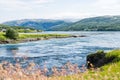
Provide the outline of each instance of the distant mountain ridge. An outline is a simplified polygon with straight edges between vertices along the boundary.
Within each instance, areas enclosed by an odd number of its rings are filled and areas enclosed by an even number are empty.
[[[66,21],[64,20],[59,20],[43,19],[31,19],[19,20],[2,23],[4,24],[12,26],[21,26],[28,27],[32,27],[36,29],[46,30],[55,31],[120,31],[120,16],[100,16],[98,17],[94,17],[82,19],[76,22],[70,22],[71,20]]]
[[[11,26],[17,26],[30,27],[37,29],[44,30],[48,30],[54,26],[56,26],[62,24],[68,24],[69,22],[62,20],[57,20],[43,19],[23,19],[25,20],[20,20],[10,21],[3,23],[3,24]]]
[[[65,29],[68,31],[68,30],[75,31],[120,31],[120,16],[102,16],[98,17],[86,18],[74,23]]]

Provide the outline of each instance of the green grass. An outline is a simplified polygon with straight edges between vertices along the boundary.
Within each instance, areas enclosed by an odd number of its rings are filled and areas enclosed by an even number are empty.
[[[106,54],[106,58],[112,58],[110,57],[114,58],[113,62],[117,62],[120,61],[120,50],[115,50],[113,51],[112,51]]]
[[[69,37],[71,35],[65,34],[19,34],[19,39],[23,39],[32,38],[56,38]]]
[[[56,78],[59,80],[120,80],[120,50],[113,50],[113,51],[106,53],[105,57],[109,59],[109,58],[114,57],[113,61],[109,62],[111,63],[105,64],[105,65],[101,67],[96,69],[92,69],[87,71],[84,73],[77,74],[66,76],[61,76]],[[55,80],[56,76],[55,78],[54,76],[51,80],[53,79],[54,80]]]
[[[0,32],[0,41],[5,41],[7,38],[4,33]]]
[[[101,70],[96,71],[98,70],[93,70],[93,72],[89,70],[87,74],[82,74],[86,77],[84,78],[88,80],[88,78],[90,78],[96,80],[120,80],[120,50],[118,49],[119,50],[114,50],[107,53],[105,53],[105,56],[106,60],[112,59],[111,60],[111,62],[107,63],[109,64],[106,64],[99,68],[97,68]]]
[[[92,73],[92,71],[88,71],[87,75],[86,73],[84,74],[83,75],[85,79],[90,80],[88,79],[99,80],[120,80],[120,60],[119,62],[107,64],[107,65],[102,66],[100,71],[95,71],[95,69]]]
[[[23,34],[19,33],[19,35],[18,39],[13,41],[13,44],[15,42],[16,44],[16,40],[18,43],[20,40],[27,39],[34,39],[39,38],[42,39],[40,38],[44,39],[55,38],[63,38],[70,37],[70,35],[68,34],[33,34],[29,33],[31,34],[27,33],[21,33]],[[6,34],[2,32],[0,32],[0,33],[0,41],[1,41],[12,40],[4,35]]]

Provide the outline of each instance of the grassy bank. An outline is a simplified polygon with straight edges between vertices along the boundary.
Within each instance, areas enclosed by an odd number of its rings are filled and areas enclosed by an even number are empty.
[[[25,34],[27,33],[20,34],[19,32],[19,37],[15,40],[9,38],[5,36],[5,33],[1,32],[0,35],[0,43],[6,44],[7,43],[15,43],[24,42],[31,41],[44,40],[52,38],[64,38],[71,37],[71,35],[65,34],[30,34],[32,33],[28,34],[29,33]]]
[[[92,56],[94,55],[94,58],[92,57],[93,60],[98,58],[101,58],[100,61],[102,61],[102,59],[104,58],[104,60],[106,59],[105,63],[106,62],[107,62],[106,64],[102,64],[102,65],[101,67],[93,68],[95,67],[94,65],[84,73],[77,74],[68,76],[62,76],[57,78],[58,80],[120,80],[120,50],[114,50],[112,51],[107,53],[101,52],[95,53],[95,54],[91,54],[88,56]],[[102,56],[103,57],[103,58],[100,56],[96,56],[98,55],[104,55],[106,56]],[[57,77],[53,77],[53,78],[55,80],[54,78],[55,78]],[[97,62],[99,61],[94,60]]]
[[[19,34],[19,38],[17,39],[21,39],[34,38],[58,38],[69,37],[71,35],[65,34]]]

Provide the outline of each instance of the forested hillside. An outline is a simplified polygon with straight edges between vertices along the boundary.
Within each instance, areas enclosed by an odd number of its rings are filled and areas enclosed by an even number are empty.
[[[2,23],[4,24],[12,26],[17,26],[28,27],[32,28],[37,29],[48,31],[120,31],[120,16],[101,16],[99,17],[95,17],[82,19],[76,22],[73,22],[61,20],[57,20],[43,19],[34,19],[36,20],[32,19],[34,20],[31,19],[19,20]]]
[[[62,29],[68,31],[68,30],[73,31],[120,31],[120,16],[103,16],[101,17],[96,17],[83,19],[77,22],[72,24],[73,25],[67,26],[66,25],[65,29]]]

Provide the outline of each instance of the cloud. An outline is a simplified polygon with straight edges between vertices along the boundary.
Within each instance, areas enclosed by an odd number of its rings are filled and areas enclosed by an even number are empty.
[[[96,0],[96,3],[95,1],[94,6],[102,9],[107,9],[105,10],[109,9],[107,10],[113,9],[111,10],[116,9],[120,9],[120,1],[118,0]]]
[[[54,0],[0,0],[0,4],[23,4],[34,3],[32,4],[36,3],[39,4],[51,2]]]
[[[0,5],[9,6],[19,5],[23,5],[25,3],[19,0],[0,0]]]
[[[87,17],[91,15],[86,13],[82,13],[70,12],[61,12],[63,13],[58,13],[55,15],[56,14],[50,16],[52,17],[49,18],[58,18],[56,19],[65,18],[79,18],[77,19]]]
[[[85,7],[84,11],[82,11],[82,13],[87,13],[90,14],[90,16],[104,16],[104,15],[120,15],[120,0],[94,0],[94,2],[92,2],[91,4],[87,5],[87,7]],[[86,5],[85,5],[86,6]],[[89,16],[88,16],[89,17]]]
[[[8,8],[12,10],[12,9],[16,9],[16,11],[18,7],[19,9],[22,8],[23,9],[28,8],[26,9],[31,8],[36,6],[40,5],[39,6],[46,3],[52,2],[54,0],[0,0],[0,8],[1,6],[0,10],[2,8]],[[38,4],[39,5],[37,5],[37,4]]]
[[[1,22],[13,19],[13,20],[15,19],[36,18],[59,18],[57,19],[64,18],[81,18],[90,17],[106,15],[119,15],[120,13],[120,0],[0,0],[0,12],[1,10],[0,17],[0,22]]]
[[[41,12],[40,8],[41,9],[45,4],[51,3],[55,0],[0,0],[0,12],[1,10],[0,15],[0,22],[3,22],[9,20],[20,19],[24,18],[22,19],[27,18],[40,18]]]
[[[31,0],[32,3],[37,4],[41,4],[46,3],[53,2],[53,0]]]
[[[71,11],[74,10],[72,8],[70,12],[69,10],[69,12],[63,12],[56,15],[54,15],[54,17],[59,18],[62,16],[64,18],[80,18],[93,17],[97,16],[112,15],[120,15],[120,0],[94,0],[94,1],[84,5],[81,6],[83,7],[79,6],[79,10],[78,8],[75,12]],[[73,8],[75,9],[77,8]],[[78,13],[77,11],[78,9]]]

